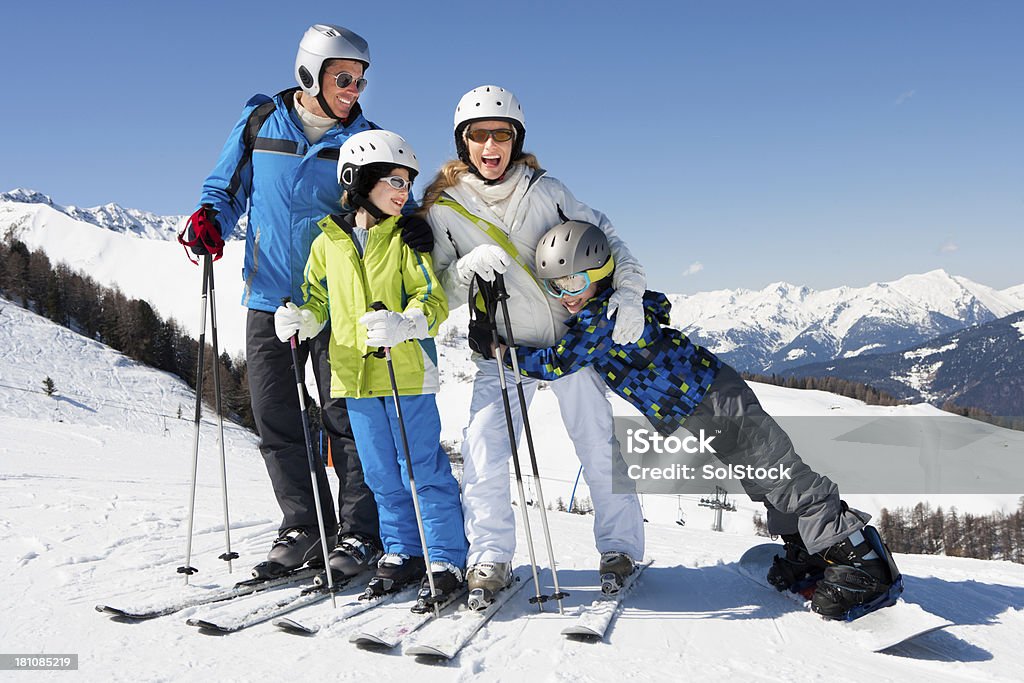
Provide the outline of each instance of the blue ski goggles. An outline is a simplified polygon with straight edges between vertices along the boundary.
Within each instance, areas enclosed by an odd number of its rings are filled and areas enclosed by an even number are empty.
[[[555,278],[541,280],[547,295],[557,298],[565,296],[575,296],[585,291],[591,285],[591,277],[586,271]]]

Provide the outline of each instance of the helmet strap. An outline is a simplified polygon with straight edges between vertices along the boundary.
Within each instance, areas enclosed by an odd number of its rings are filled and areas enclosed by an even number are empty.
[[[384,212],[375,205],[367,198],[355,193],[351,193],[350,200],[354,205],[367,211],[377,224],[378,223],[385,218]]]
[[[322,85],[316,97],[317,101],[328,117],[340,121],[342,120],[334,113],[323,94]]]

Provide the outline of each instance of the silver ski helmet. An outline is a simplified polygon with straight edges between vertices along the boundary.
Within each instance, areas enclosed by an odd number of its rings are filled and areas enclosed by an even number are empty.
[[[306,31],[300,42],[295,63],[295,77],[302,90],[314,98],[320,94],[323,67],[325,62],[331,59],[348,59],[364,63],[364,71],[370,67],[370,56],[368,44],[361,36],[343,27],[326,24],[315,24]]]
[[[606,235],[598,226],[587,222],[571,220],[551,228],[541,239],[536,249],[535,262],[537,276],[549,294],[557,297],[566,294],[574,295],[583,291],[592,283],[608,277],[614,271],[614,261]]]
[[[520,104],[514,93],[495,85],[484,85],[467,92],[459,101],[454,114],[454,134],[457,153],[460,160],[472,167],[464,137],[464,131],[471,122],[483,120],[497,120],[510,122],[516,132],[516,138],[514,142],[510,161],[514,162],[521,155],[526,132],[524,115]]]

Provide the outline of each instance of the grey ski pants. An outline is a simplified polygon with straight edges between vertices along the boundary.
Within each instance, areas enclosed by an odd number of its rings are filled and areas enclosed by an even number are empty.
[[[283,518],[281,529],[303,527],[319,531],[312,488],[290,346],[276,338],[272,313],[249,309],[247,317],[246,336],[247,370],[253,413],[260,440],[260,447]],[[322,412],[322,420],[329,439],[334,468],[339,480],[338,506],[340,515],[336,515],[325,469],[317,458],[317,476],[327,535],[355,533],[379,541],[379,528],[376,502],[365,482],[344,399],[330,398],[330,370],[328,354],[329,326],[317,336],[299,345],[299,361],[304,368],[308,356],[312,354],[314,371]]]
[[[716,456],[726,465],[736,464],[755,468],[781,466],[789,468],[791,479],[778,478],[743,481],[744,489],[751,499],[766,504],[768,532],[778,535],[798,532],[810,552],[819,552],[842,540],[863,526],[870,517],[863,512],[845,510],[835,483],[814,471],[802,461],[785,431],[764,410],[749,386],[733,368],[724,366],[693,414],[686,419],[684,427],[693,434],[702,429],[709,433],[720,431],[715,440]]]

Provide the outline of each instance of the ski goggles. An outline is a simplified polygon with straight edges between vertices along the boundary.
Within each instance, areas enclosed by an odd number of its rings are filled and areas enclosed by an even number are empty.
[[[380,179],[380,182],[385,182],[392,188],[396,190],[403,190],[409,188],[412,184],[413,180],[408,180],[399,176],[388,176]]]
[[[485,144],[488,138],[492,138],[497,143],[505,143],[514,139],[515,135],[515,131],[511,129],[474,129],[476,130],[467,131],[466,136],[469,140],[479,144]]]
[[[356,85],[357,92],[362,93],[367,85],[367,80],[361,77],[357,78],[353,75],[344,71],[339,73],[334,77],[338,88],[341,89],[346,89],[354,82]]]
[[[568,275],[540,280],[547,294],[558,299],[564,296],[576,296],[585,291],[593,282],[597,282],[610,275],[614,270],[614,259],[610,256],[602,266],[586,271],[582,271]]]
[[[552,297],[559,298],[566,296],[574,296],[582,293],[590,286],[591,282],[590,275],[586,272],[580,272],[565,276],[542,280],[543,285],[547,293]]]

